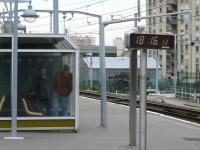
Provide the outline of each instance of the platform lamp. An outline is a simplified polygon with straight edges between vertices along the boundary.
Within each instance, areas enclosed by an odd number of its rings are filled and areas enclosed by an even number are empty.
[[[30,0],[28,7],[28,9],[24,11],[23,15],[20,16],[24,18],[24,22],[25,21],[29,23],[31,23],[35,21],[39,16],[40,15],[36,15],[38,14],[32,9],[31,1]]]
[[[26,26],[22,24],[21,23],[20,19],[18,22],[18,31],[24,31],[22,32],[26,33]]]

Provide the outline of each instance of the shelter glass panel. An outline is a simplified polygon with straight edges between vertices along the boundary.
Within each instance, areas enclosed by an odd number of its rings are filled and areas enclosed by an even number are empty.
[[[20,111],[18,111],[18,116],[74,116],[75,112],[74,113],[75,108],[74,83],[73,77],[75,73],[75,53],[61,53],[57,52],[55,53],[19,53],[18,76],[18,93],[20,98],[19,100],[19,104],[21,103]]]
[[[18,76],[18,93],[20,98],[19,100],[21,104],[20,111],[18,111],[18,116],[74,116],[75,112],[75,92],[73,76],[75,75],[75,53],[61,53],[57,52],[55,53],[19,53]]]
[[[11,44],[12,40],[10,37],[1,37],[0,40],[0,49],[11,49],[12,45],[12,42]]]
[[[36,53],[34,52],[25,52],[21,53],[18,53],[18,99],[17,97],[18,108],[17,109],[18,117],[41,117],[65,116],[75,117],[75,85],[74,81],[75,69],[75,53],[45,52]],[[11,114],[11,78],[11,53],[0,53],[0,113],[0,117],[9,117]]]
[[[11,82],[10,84],[11,72],[10,68],[11,64],[11,54],[9,53],[0,53],[0,117],[6,117],[10,116],[11,112],[10,106],[10,88]]]

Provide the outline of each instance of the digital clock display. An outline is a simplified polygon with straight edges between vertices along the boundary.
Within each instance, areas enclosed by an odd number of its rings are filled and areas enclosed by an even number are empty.
[[[174,39],[175,39],[174,35],[166,35],[150,34],[142,34],[132,33],[129,35],[128,42],[129,43],[127,47],[128,48],[133,48],[150,49],[174,49]]]

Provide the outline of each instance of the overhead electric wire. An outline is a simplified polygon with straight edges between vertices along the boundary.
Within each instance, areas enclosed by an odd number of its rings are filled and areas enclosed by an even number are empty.
[[[158,22],[160,23],[155,23],[153,24],[152,22],[152,27],[156,26],[157,25],[162,25],[167,23],[165,22]],[[81,26],[76,26],[77,28],[86,27],[88,25],[79,25]],[[90,26],[94,25],[98,25],[98,21],[97,23],[90,24]],[[192,18],[195,18],[200,16],[198,15],[199,16],[196,15],[197,16],[192,16]],[[190,17],[186,18],[183,19],[189,19]],[[176,17],[178,16],[174,16],[172,17]],[[179,20],[181,19],[176,19]],[[199,19],[194,19],[197,20]],[[159,18],[158,16],[157,18]],[[112,30],[113,30],[113,29],[112,28]]]
[[[141,13],[149,11],[155,9],[159,8],[163,8],[164,6],[168,5],[167,3],[166,5],[162,5],[161,7],[161,5],[158,7],[154,7],[144,11],[141,11]],[[90,26],[95,25],[99,24],[97,23],[99,22],[91,24],[90,25]],[[84,25],[82,26],[77,26],[80,27],[86,27],[88,25]],[[162,24],[162,22],[160,22],[153,25],[159,24]],[[119,12],[120,10],[119,11],[115,11],[115,12]],[[110,13],[105,13],[108,14]],[[115,29],[110,29],[113,30]],[[130,16],[132,16],[131,14]],[[63,22],[62,20],[61,22]],[[146,5],[146,4],[145,3],[145,5]],[[196,17],[196,16],[195,15],[195,17]],[[46,23],[46,25],[47,25],[47,24]],[[69,28],[70,28],[70,27],[69,26]]]

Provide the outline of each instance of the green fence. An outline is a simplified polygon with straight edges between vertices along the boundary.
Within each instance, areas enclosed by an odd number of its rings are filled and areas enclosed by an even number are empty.
[[[122,93],[128,93],[129,88],[128,81],[111,80],[107,80],[107,90],[108,92],[117,93],[115,92]],[[90,89],[90,81],[82,80],[80,82],[80,90],[86,90]],[[100,87],[100,85],[99,81],[95,80],[94,82],[93,80],[92,86],[93,84],[92,89],[92,90],[99,91]]]
[[[196,73],[191,74],[184,72],[182,72],[177,74],[177,87],[186,89],[189,88],[187,91],[192,91],[189,89],[197,90],[195,91],[200,91],[200,73],[196,74]],[[115,92],[122,93],[128,93],[129,91],[129,81],[126,79],[122,80],[111,79],[107,80],[107,90],[108,92],[117,93]],[[166,78],[168,79],[159,79],[158,82],[158,88],[161,93],[173,93],[174,91],[174,80],[170,78]],[[81,80],[83,81],[80,81],[80,88],[81,90],[85,90],[89,89],[90,82],[85,80]],[[150,89],[155,89],[156,87],[156,80],[147,80],[147,88]],[[94,82],[93,80],[93,85],[92,90],[99,91],[99,81],[95,80]],[[139,81],[138,83],[138,90],[139,88]]]
[[[174,86],[173,81],[172,79],[159,79],[158,82],[158,88],[161,93],[172,93],[173,91],[173,84]],[[147,83],[147,88],[150,89],[156,89],[156,80],[148,80]]]
[[[80,83],[80,90],[86,90],[90,89],[90,81],[88,80],[89,81],[85,80],[81,80]],[[99,91],[100,85],[99,81],[95,80],[94,79],[92,85],[93,85],[91,90],[98,91]]]
[[[129,91],[129,85],[128,80],[107,80],[107,91],[109,92],[116,93],[128,93]],[[171,80],[159,80],[159,86],[158,86],[160,90],[161,91],[165,93],[168,92],[173,92],[173,81]],[[82,80],[80,82],[80,89],[83,90],[89,90],[90,88],[90,81]],[[147,83],[147,88],[151,89],[155,89],[156,81],[154,80],[148,80]],[[100,86],[99,81],[95,80],[92,85],[92,90],[99,91]],[[139,86],[139,82],[138,85]],[[139,87],[137,88],[139,89]]]
[[[200,72],[195,73],[179,72],[178,71],[177,78],[177,86],[180,87],[189,87],[195,89],[200,89]]]

